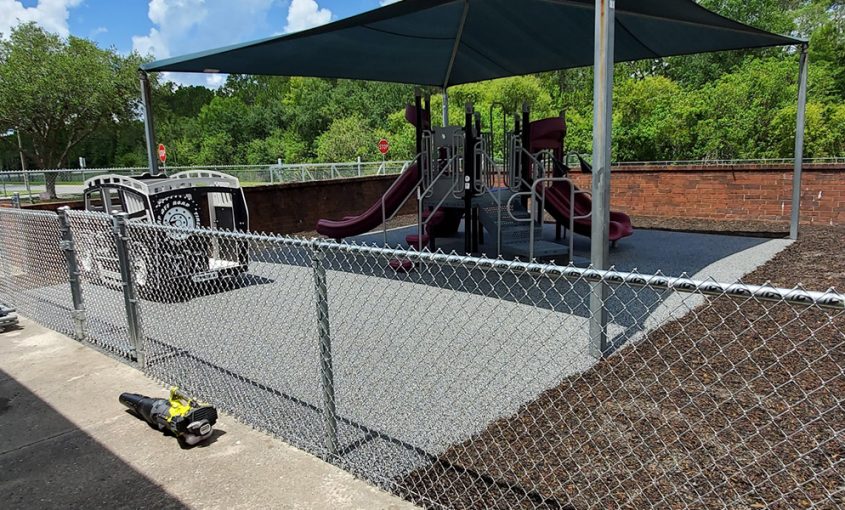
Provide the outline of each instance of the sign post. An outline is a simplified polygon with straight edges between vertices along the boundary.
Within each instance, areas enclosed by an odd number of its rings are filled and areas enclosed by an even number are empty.
[[[166,167],[166,161],[167,157],[166,153],[166,149],[165,145],[160,143],[159,145],[158,143],[158,155],[159,159],[164,167],[165,169]]]
[[[381,167],[382,173],[386,173],[385,162],[385,157],[389,150],[389,141],[385,138],[381,138],[378,143],[378,149],[382,156],[382,165]]]

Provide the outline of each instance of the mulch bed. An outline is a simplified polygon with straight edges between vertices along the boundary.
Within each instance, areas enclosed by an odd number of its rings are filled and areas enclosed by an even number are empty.
[[[840,508],[845,506],[845,406],[845,312],[719,297],[710,299],[681,318],[664,325],[580,375],[569,378],[521,407],[517,414],[497,420],[475,436],[446,450],[437,460],[400,480],[401,492],[409,500],[427,506],[440,505],[457,508]],[[845,291],[845,227],[806,227],[800,240],[746,277],[746,282],[790,287],[799,282],[809,289],[821,291],[833,286]]]
[[[634,228],[711,233],[736,234],[772,237],[782,237],[789,234],[789,222],[783,222],[744,220],[718,220],[694,218],[635,216],[631,217]]]

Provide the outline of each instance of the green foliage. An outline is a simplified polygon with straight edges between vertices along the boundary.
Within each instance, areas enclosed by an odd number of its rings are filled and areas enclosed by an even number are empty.
[[[105,123],[129,120],[133,117],[138,98],[138,81],[137,68],[143,62],[136,53],[123,56],[112,50],[102,50],[89,41],[71,36],[65,40],[30,23],[21,25],[13,29],[8,40],[0,40],[0,130],[17,129],[25,134],[26,144],[24,150],[30,160],[39,168],[52,168],[66,165],[71,150]],[[55,196],[54,179],[48,179],[48,191]]]
[[[680,85],[665,77],[649,77],[642,79],[629,79],[622,81],[618,89],[618,97],[614,106],[614,129],[616,133],[613,140],[615,156],[618,160],[645,161],[664,159],[682,159],[692,151],[694,140],[694,134],[692,129],[699,117],[699,109],[692,93],[683,89]]]
[[[376,146],[378,139],[362,117],[355,115],[333,121],[327,130],[317,138],[316,151],[318,160],[329,162],[354,161],[359,157],[366,161],[375,160],[378,153]]]
[[[379,160],[376,141],[383,136],[390,141],[389,159],[410,159],[415,153],[415,130],[404,118],[404,105],[414,99],[412,86],[345,80],[230,75],[220,90],[153,82],[157,140],[168,146],[168,164],[270,164],[280,158],[285,162]],[[619,64],[615,68],[613,156],[616,160],[791,157],[793,151],[797,89],[797,54],[794,48],[774,48],[655,59]],[[20,125],[32,162],[38,166],[73,164],[78,156],[85,156],[89,166],[146,164],[142,125],[137,116],[137,55],[122,57],[74,37],[65,41],[25,24],[6,42],[0,45],[0,103],[0,132]],[[701,4],[729,17],[770,31],[796,34],[810,40],[810,72],[805,146],[807,157],[845,155],[845,5],[839,0],[701,0]],[[462,125],[467,101],[481,114],[484,131],[493,130],[493,153],[502,155],[502,133],[513,128],[513,118],[528,101],[532,119],[567,114],[567,149],[589,154],[592,144],[592,69],[580,68],[450,87],[450,123]],[[51,162],[36,163],[37,126],[50,121],[52,150],[39,149]],[[0,162],[7,167],[17,165],[16,144],[0,136]],[[442,101],[439,89],[430,89],[433,124],[440,125]],[[68,111],[69,122],[57,121],[59,107]],[[66,142],[79,139],[65,152]],[[90,110],[93,104],[110,106]]]

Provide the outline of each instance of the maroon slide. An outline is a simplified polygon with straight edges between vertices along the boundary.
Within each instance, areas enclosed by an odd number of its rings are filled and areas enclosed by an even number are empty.
[[[402,204],[406,197],[412,193],[418,184],[420,176],[417,165],[411,165],[397,179],[394,186],[386,194],[363,213],[357,216],[348,217],[338,221],[325,219],[319,220],[316,227],[317,232],[328,237],[338,240],[368,232],[381,225],[384,216],[389,218]],[[382,203],[384,203],[385,211],[382,215]]]
[[[554,219],[565,227],[569,227],[570,200],[571,186],[569,182],[564,181],[555,183],[545,191],[545,209]],[[610,211],[609,240],[614,243],[620,239],[629,236],[634,232],[630,218],[624,213],[616,211]],[[580,193],[575,194],[573,211],[575,216],[585,216],[591,213],[592,206],[591,200],[587,195]],[[573,220],[574,231],[579,234],[590,237],[591,233],[591,217]]]
[[[553,117],[534,121],[530,123],[530,151],[535,152],[548,149],[554,151],[554,157],[560,162],[563,156],[563,140],[566,134],[566,123],[562,117]],[[545,209],[557,222],[568,228],[569,223],[571,184],[567,182],[553,182],[552,186],[545,190]],[[629,236],[633,233],[633,227],[629,216],[624,213],[616,211],[610,211],[609,240],[614,243],[620,239]],[[576,193],[574,197],[574,213],[575,217],[589,215],[592,209],[592,202],[588,195],[581,193]],[[591,233],[591,217],[580,219],[575,219],[573,225],[576,233],[589,237]],[[556,171],[555,175],[562,175]]]

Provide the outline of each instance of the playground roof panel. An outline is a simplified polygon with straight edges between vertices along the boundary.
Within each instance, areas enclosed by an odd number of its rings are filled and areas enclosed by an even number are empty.
[[[358,79],[444,86],[559,69],[587,66],[593,64],[594,4],[593,0],[405,0],[378,9],[309,30],[153,62],[142,66],[145,71],[211,72]],[[615,60],[622,61],[736,49],[798,44],[801,40],[770,33],[730,20],[705,9],[691,0],[616,0],[615,33]]]

